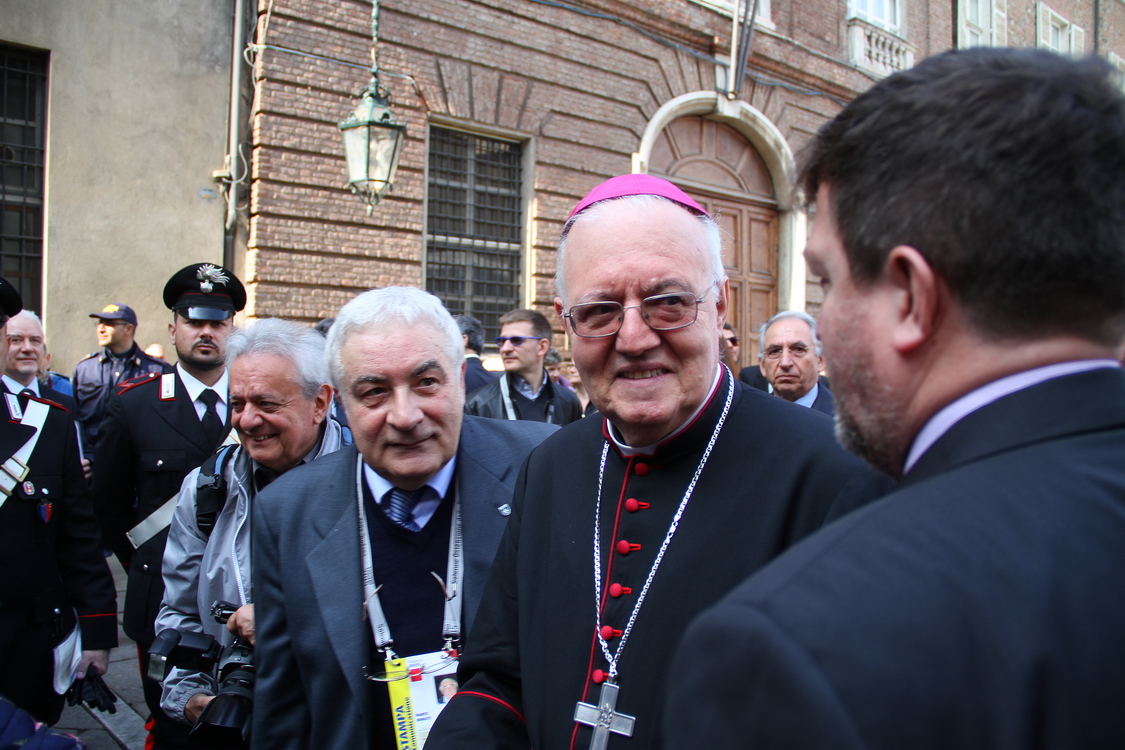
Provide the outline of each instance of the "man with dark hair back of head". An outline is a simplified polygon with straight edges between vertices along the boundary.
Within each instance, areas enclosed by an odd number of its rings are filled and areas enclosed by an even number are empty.
[[[582,418],[582,407],[571,390],[553,382],[546,371],[544,361],[551,346],[552,330],[546,318],[536,310],[516,309],[500,317],[501,335],[496,338],[506,373],[494,382],[470,392],[466,402],[466,413],[478,416],[512,420],[523,419],[565,425]]]
[[[720,362],[721,331],[729,296],[717,223],[691,198],[673,184],[646,174],[610,178],[579,203],[564,227],[558,255],[556,312],[571,334],[572,355],[597,413],[564,428],[532,452],[519,483],[510,520],[458,678],[463,690],[452,698],[427,741],[427,750],[475,747],[538,749],[658,747],[661,701],[667,681],[677,679],[660,656],[672,648],[693,616],[792,543],[837,515],[881,495],[889,483],[833,443],[830,422],[739,384]]]
[[[674,661],[668,707],[692,705],[690,722],[667,713],[665,748],[777,747],[942,749],[1115,748],[1125,746],[1125,638],[1125,467],[1125,376],[1117,361],[1125,341],[1125,105],[1117,72],[1099,58],[1072,59],[1039,50],[979,48],[940,54],[874,85],[819,131],[800,181],[817,210],[804,255],[826,291],[818,320],[837,401],[837,432],[847,448],[902,479],[900,490],[822,530],[754,576],[692,625]]]
[[[462,335],[464,344],[465,362],[464,386],[467,394],[475,390],[495,381],[500,377],[499,373],[491,372],[484,367],[481,359],[484,343],[484,327],[478,319],[470,315],[464,314],[457,314],[454,318]]]

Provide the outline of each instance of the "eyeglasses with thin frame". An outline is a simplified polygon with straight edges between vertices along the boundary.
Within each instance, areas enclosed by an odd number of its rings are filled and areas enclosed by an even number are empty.
[[[601,338],[617,334],[622,326],[626,309],[638,308],[643,319],[653,329],[659,331],[677,330],[691,325],[697,320],[699,305],[707,296],[696,297],[693,292],[656,295],[644,298],[639,305],[624,305],[615,301],[599,301],[574,305],[564,316],[570,320],[571,327],[576,335],[586,338]]]
[[[511,342],[512,346],[518,348],[527,340],[542,340],[544,337],[532,336],[499,336],[494,339],[494,341],[498,346],[502,346],[506,342]]]

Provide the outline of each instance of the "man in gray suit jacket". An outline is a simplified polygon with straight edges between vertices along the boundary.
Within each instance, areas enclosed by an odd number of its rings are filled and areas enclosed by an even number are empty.
[[[256,748],[395,748],[397,734],[409,734],[419,749],[441,704],[439,683],[455,673],[458,650],[473,621],[483,585],[510,510],[511,492],[527,453],[557,427],[536,422],[492,420],[461,415],[464,403],[462,337],[454,320],[434,296],[413,288],[389,288],[365,292],[343,308],[328,336],[327,356],[331,380],[341,395],[356,445],[284,475],[259,495],[254,521],[254,584],[257,608],[256,685],[252,746]]]

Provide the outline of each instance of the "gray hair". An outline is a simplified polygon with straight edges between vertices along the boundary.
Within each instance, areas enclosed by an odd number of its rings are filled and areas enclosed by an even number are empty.
[[[781,320],[792,319],[801,320],[809,326],[817,357],[821,356],[822,346],[817,333],[817,325],[815,319],[805,312],[796,310],[778,312],[760,327],[758,340],[759,346],[758,355],[760,360],[764,358],[765,344],[765,339],[768,329]]]
[[[368,330],[385,331],[395,326],[412,326],[422,322],[431,325],[447,339],[444,348],[450,365],[460,365],[464,359],[464,348],[460,331],[452,316],[437,297],[414,287],[387,287],[382,289],[372,289],[357,296],[341,309],[327,337],[326,360],[332,384],[340,391],[344,390],[344,374],[341,356],[346,337],[352,333]]]
[[[227,339],[224,348],[228,366],[241,356],[264,354],[279,356],[291,362],[296,370],[300,389],[306,399],[313,399],[329,381],[324,363],[324,338],[311,328],[278,318],[265,318],[254,321],[250,327],[233,331]]]
[[[563,301],[564,309],[568,303],[563,272],[569,232],[578,223],[600,218],[610,208],[610,204],[621,202],[631,202],[643,208],[665,203],[680,204],[663,197],[654,195],[631,195],[601,201],[592,205],[569,219],[562,229],[557,249],[555,283],[556,293]],[[722,257],[722,234],[720,228],[713,218],[705,215],[696,215],[702,225],[706,241],[711,279],[708,288],[722,282],[726,277]]]
[[[12,319],[22,317],[30,320],[37,324],[42,330],[43,326],[42,321],[38,315],[32,311],[25,309],[23,309],[15,315],[10,317]]]

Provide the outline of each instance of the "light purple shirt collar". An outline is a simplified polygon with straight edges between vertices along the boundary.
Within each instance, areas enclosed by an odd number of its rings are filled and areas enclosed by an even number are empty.
[[[907,456],[903,471],[905,475],[935,442],[958,422],[971,413],[1008,395],[1054,378],[1099,369],[1120,367],[1119,362],[1109,359],[1093,359],[1057,363],[1025,371],[1001,378],[974,390],[947,405],[932,416],[918,433]]]

